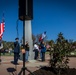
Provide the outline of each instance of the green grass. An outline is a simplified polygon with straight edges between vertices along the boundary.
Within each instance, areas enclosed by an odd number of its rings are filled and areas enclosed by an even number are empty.
[[[2,54],[4,53],[1,53],[1,56],[14,56],[14,53],[9,54],[11,53],[5,53],[5,55]],[[76,55],[76,51],[71,52],[75,54],[73,55]],[[47,50],[46,54],[50,54],[49,50],[48,52]],[[71,54],[72,53],[68,54],[71,55]]]
[[[73,54],[76,55],[76,51],[73,51],[68,55],[73,55],[71,53],[75,53]]]
[[[75,57],[76,55],[76,51],[74,51],[70,52],[69,54],[66,54],[71,56],[72,54],[70,53],[74,53]],[[50,51],[47,51],[46,54],[50,54]]]
[[[50,54],[49,50],[48,52],[47,50],[46,54]]]
[[[6,54],[1,53],[1,56],[13,56],[14,54],[15,53],[10,53],[12,54],[8,53],[4,53]]]

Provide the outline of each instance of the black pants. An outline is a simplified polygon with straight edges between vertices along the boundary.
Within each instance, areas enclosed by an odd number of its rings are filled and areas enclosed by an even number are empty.
[[[45,52],[42,52],[42,61],[45,61]]]
[[[14,53],[14,63],[17,64],[19,57],[19,53]]]
[[[37,49],[33,50],[35,51],[35,55],[34,59],[36,60],[38,57],[38,50]]]

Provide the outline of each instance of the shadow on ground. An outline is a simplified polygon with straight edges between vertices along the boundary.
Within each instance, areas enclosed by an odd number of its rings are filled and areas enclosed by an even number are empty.
[[[7,73],[8,71],[9,75],[17,75],[16,69],[11,67],[9,68],[7,68]]]

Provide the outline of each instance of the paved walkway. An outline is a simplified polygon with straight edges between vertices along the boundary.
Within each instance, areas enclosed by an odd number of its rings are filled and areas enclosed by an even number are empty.
[[[19,62],[19,65],[15,65],[10,62],[13,61],[13,57],[12,56],[8,57],[10,56],[3,56],[1,57],[2,61],[0,67],[0,75],[18,75],[21,70],[21,69],[23,66],[23,61],[21,60],[17,61]],[[45,62],[37,61],[32,60],[27,63],[25,63],[25,66],[32,72],[37,70],[42,66],[49,66],[49,57],[50,59],[49,55],[46,55],[46,61]],[[70,57],[70,59],[69,64],[70,68],[76,68],[76,57],[74,58],[75,57]],[[27,75],[30,73],[27,71],[25,71],[26,75]],[[21,75],[23,75],[22,73]]]
[[[10,62],[13,61],[13,56],[3,56],[1,57],[2,61],[0,67],[0,75],[18,75],[21,70],[21,69],[23,66],[23,61],[22,60],[18,60],[19,65],[15,65]],[[29,71],[30,70],[32,72],[37,70],[41,67],[44,66],[48,66],[49,64],[48,65],[49,61],[48,62],[49,58],[47,54],[46,56],[46,61],[45,62],[41,62],[39,59],[39,61],[31,60],[27,63],[25,63],[25,65]],[[30,73],[27,71],[25,71],[26,75],[28,75]],[[23,75],[22,73],[21,75]]]

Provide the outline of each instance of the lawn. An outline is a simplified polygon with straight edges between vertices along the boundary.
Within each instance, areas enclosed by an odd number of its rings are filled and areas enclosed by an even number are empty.
[[[3,53],[5,54],[1,53],[1,56],[13,56],[15,54],[13,53]],[[67,55],[74,56],[75,55],[76,57],[76,51],[74,51],[70,53]],[[46,54],[50,54],[49,50],[48,52],[47,50]]]
[[[13,56],[15,54],[13,53],[3,53],[5,54],[1,53],[1,56]]]
[[[70,56],[76,56],[76,51],[73,51],[68,54]]]
[[[69,56],[76,56],[76,51],[73,51],[67,54]],[[47,51],[46,54],[50,54],[50,51]]]

